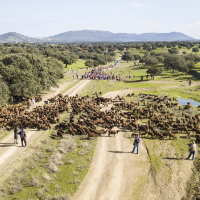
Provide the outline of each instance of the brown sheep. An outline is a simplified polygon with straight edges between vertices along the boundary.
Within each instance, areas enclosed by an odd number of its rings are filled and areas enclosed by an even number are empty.
[[[61,137],[62,139],[63,137],[64,131],[59,129],[57,132],[57,136]]]
[[[109,130],[108,136],[110,136],[112,133],[115,137],[116,134],[118,134],[119,130],[115,131],[116,130]]]

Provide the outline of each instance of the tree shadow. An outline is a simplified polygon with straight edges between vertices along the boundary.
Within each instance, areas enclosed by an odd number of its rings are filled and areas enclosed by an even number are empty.
[[[163,159],[176,160],[184,160],[186,158],[177,158],[165,157],[166,158],[161,158]]]

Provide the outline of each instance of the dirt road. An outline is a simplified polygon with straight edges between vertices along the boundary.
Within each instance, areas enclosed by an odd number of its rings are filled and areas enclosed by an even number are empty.
[[[147,151],[142,140],[140,147],[140,151],[139,155],[130,153],[133,146],[129,138],[130,133],[122,130],[116,136],[108,137],[107,135],[99,138],[98,141],[93,158],[94,159],[91,166],[89,171],[82,183],[80,188],[73,198],[75,200],[85,199],[90,200],[120,200],[128,199],[132,196],[133,190],[133,185],[140,181],[140,177],[141,177],[143,173],[148,173],[150,166],[148,160],[148,156]],[[145,167],[141,168],[139,164],[141,162],[146,162]]]
[[[3,173],[9,166],[12,163],[18,158],[26,148],[21,146],[20,136],[18,139],[19,144],[17,145],[14,144],[13,133],[11,133],[2,140],[1,139],[0,146],[0,173]],[[91,81],[89,80],[84,80],[82,81],[81,81],[76,85],[64,93],[64,95],[69,94],[67,95],[72,96],[76,94],[81,92],[84,87]],[[35,141],[42,133],[44,131],[39,131],[35,129],[31,129],[29,130],[24,130],[26,131],[27,139],[27,144],[29,145]],[[45,95],[44,99],[43,100],[50,98],[60,93],[63,89],[67,87],[69,83],[64,86],[63,84],[56,90],[48,95]],[[42,102],[36,103],[32,108],[39,105],[41,106],[44,105],[44,101]]]
[[[162,161],[166,167],[161,170],[155,178],[155,175],[150,168],[152,168],[147,149],[145,143],[142,138],[140,145],[139,155],[130,153],[132,151],[133,145],[129,140],[131,133],[121,128],[120,131],[115,137],[109,137],[106,135],[98,138],[98,143],[96,147],[91,166],[89,171],[76,194],[74,195],[73,200],[87,199],[88,200],[126,200],[131,199],[144,200],[142,199],[151,200],[161,200],[159,199],[168,200],[181,199],[186,194],[188,181],[190,180],[192,173],[192,169],[193,163],[184,159],[176,159],[179,161],[167,159]],[[169,155],[173,158],[176,157],[176,150],[166,143],[161,142],[162,149],[161,153]],[[128,90],[124,90],[112,92],[102,95],[105,97],[115,97],[118,95],[124,95],[131,92],[140,91],[142,92],[141,89],[132,89]],[[169,175],[172,179],[171,182],[165,177]],[[149,91],[157,88],[147,88]],[[166,86],[172,88],[177,86]]]

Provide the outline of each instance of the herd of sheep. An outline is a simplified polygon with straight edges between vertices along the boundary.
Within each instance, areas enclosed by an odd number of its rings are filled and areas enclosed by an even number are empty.
[[[96,93],[90,97],[86,96],[80,97],[77,95],[70,97],[66,95],[59,94],[49,100],[50,104],[46,104],[42,107],[37,107],[32,111],[28,111],[26,105],[16,105],[4,106],[0,108],[0,128],[11,126],[13,128],[18,127],[44,129],[51,128],[51,124],[60,122],[59,114],[65,111],[70,112],[70,117],[68,122],[61,122],[57,131],[58,136],[63,137],[63,134],[80,135],[87,135],[88,139],[92,137],[100,136],[104,134],[108,133],[108,136],[118,134],[120,128],[132,132],[132,136],[139,134],[147,137],[163,139],[166,137],[177,139],[177,133],[179,132],[187,134],[186,136],[190,138],[191,136],[196,137],[196,143],[200,142],[200,114],[194,115],[190,115],[185,111],[192,109],[190,103],[184,106],[179,106],[175,98],[170,97],[144,94],[140,93],[136,98],[134,94],[128,94],[129,99],[137,98],[137,101],[128,102],[125,97],[116,96],[115,98],[106,98],[99,96],[101,93]]]

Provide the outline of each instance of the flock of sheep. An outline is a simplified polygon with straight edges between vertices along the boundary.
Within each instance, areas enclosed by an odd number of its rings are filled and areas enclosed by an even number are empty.
[[[13,128],[18,127],[44,129],[51,128],[51,123],[58,123],[60,120],[59,114],[65,111],[71,112],[69,122],[61,122],[57,131],[58,136],[63,137],[63,134],[80,135],[87,135],[88,139],[92,137],[100,136],[104,134],[108,133],[108,136],[118,134],[120,128],[131,131],[133,136],[139,133],[142,136],[163,139],[166,137],[177,139],[177,133],[179,132],[188,134],[186,136],[190,138],[192,135],[196,137],[196,142],[200,142],[200,114],[192,116],[185,111],[191,109],[190,103],[184,106],[179,106],[175,98],[164,96],[150,95],[141,93],[136,97],[137,101],[128,102],[124,97],[117,96],[113,99],[109,98],[100,97],[101,93],[96,92],[92,97],[87,96],[79,97],[78,95],[70,97],[66,95],[59,94],[49,100],[51,103],[42,107],[37,107],[32,111],[27,111],[27,105],[15,105],[5,106],[0,108],[0,128],[11,126]],[[134,92],[133,94],[128,94],[127,97],[135,98]]]

